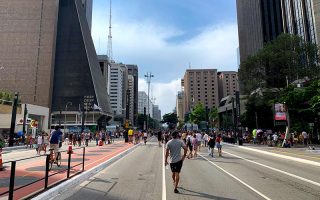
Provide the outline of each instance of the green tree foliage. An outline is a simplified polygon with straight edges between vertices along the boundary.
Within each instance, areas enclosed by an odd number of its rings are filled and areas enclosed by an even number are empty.
[[[315,78],[319,77],[320,72],[320,68],[318,64],[318,47],[314,44],[305,42],[303,39],[298,36],[287,34],[281,34],[278,38],[266,44],[256,55],[249,57],[243,62],[241,64],[239,70],[240,87],[244,94],[248,94],[258,88],[283,88],[286,84],[286,77],[290,83],[296,79],[300,79],[304,77]]]
[[[0,99],[2,99],[8,101],[12,101],[14,98],[13,94],[9,92],[4,91],[0,91]]]
[[[213,107],[210,111],[208,115],[210,121],[215,123],[213,125],[214,127],[217,122],[219,118],[218,111],[217,107]]]
[[[147,122],[147,116],[146,116],[143,114],[138,114],[137,122],[138,128],[138,129],[142,130],[144,127],[144,122]],[[153,129],[155,128],[159,128],[159,122],[150,117],[149,120],[149,128]]]
[[[176,114],[174,113],[168,113],[164,115],[163,118],[163,123],[173,124],[177,124],[178,122],[178,118]]]
[[[198,124],[202,121],[205,121],[206,119],[206,113],[205,108],[202,103],[198,103],[193,109],[190,116],[190,119],[192,123]]]

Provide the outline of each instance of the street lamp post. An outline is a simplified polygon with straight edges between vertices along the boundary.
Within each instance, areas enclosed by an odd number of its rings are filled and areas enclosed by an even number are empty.
[[[65,112],[64,125],[64,135],[65,137],[66,123],[66,113],[68,106],[68,105],[72,106],[72,102],[67,102],[66,106],[65,107]]]
[[[148,72],[145,76],[147,80],[148,86],[148,97],[147,101],[148,99],[147,104],[148,108],[147,109],[147,121],[146,130],[150,129],[149,128],[149,124],[150,110],[150,104],[149,106],[150,100],[149,94],[150,92],[150,88],[151,78],[155,76],[150,72]]]

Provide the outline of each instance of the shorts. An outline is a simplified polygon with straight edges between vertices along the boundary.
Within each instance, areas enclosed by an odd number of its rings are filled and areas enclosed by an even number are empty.
[[[175,172],[180,173],[182,166],[183,163],[181,159],[180,161],[179,161],[175,163],[170,163],[170,167],[172,172]]]
[[[198,141],[197,143],[197,147],[200,146],[201,146],[201,141]]]
[[[162,138],[160,137],[158,137],[158,141],[162,141]]]
[[[216,146],[218,148],[222,148],[222,145],[219,143],[217,143]]]
[[[59,144],[50,144],[50,149],[53,149],[56,154],[59,150]]]

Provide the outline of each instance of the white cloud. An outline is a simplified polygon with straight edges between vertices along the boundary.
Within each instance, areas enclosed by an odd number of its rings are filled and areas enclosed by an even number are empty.
[[[151,82],[152,93],[150,88],[150,99],[154,97],[157,105],[159,105],[161,112],[162,110],[162,115],[172,112],[175,106],[176,102],[176,96],[181,87],[181,79],[176,79],[178,80],[174,80],[167,83]],[[143,91],[148,92],[148,87],[147,83],[145,79],[139,79],[139,91]]]
[[[113,26],[113,53],[115,61],[130,64],[137,64],[139,67],[139,76],[141,77],[148,72],[152,72],[155,76],[152,84],[153,90],[153,94],[163,114],[171,112],[175,105],[177,91],[180,90],[180,81],[190,62],[192,68],[216,68],[220,71],[227,70],[237,70],[237,57],[238,37],[237,24],[221,24],[208,27],[204,29],[197,35],[182,42],[168,42],[170,38],[175,38],[183,35],[185,30],[179,30],[174,27],[166,27],[160,26],[153,22],[147,20],[136,22],[115,22]],[[107,35],[108,31],[106,26],[107,22],[97,21],[94,23],[92,33],[98,54],[106,54],[107,50]],[[147,85],[144,79],[139,79],[139,90],[143,90],[147,92]]]

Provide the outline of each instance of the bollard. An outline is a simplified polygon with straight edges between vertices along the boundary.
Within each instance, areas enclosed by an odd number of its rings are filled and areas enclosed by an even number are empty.
[[[8,199],[11,200],[13,199],[14,187],[15,177],[16,161],[12,161],[11,164],[11,169],[10,180],[9,191],[9,195]]]
[[[68,163],[67,174],[67,178],[71,177],[70,176],[70,169],[71,157],[71,153],[69,153],[68,156]]]
[[[83,158],[82,167],[82,171],[84,171],[85,155],[85,147],[83,147]]]
[[[44,189],[47,189],[48,185],[48,179],[49,169],[49,165],[50,155],[47,155],[46,158],[46,166],[45,171],[46,169],[45,174],[45,184]]]
[[[2,148],[0,148],[0,171],[3,171],[4,170],[2,156]]]

